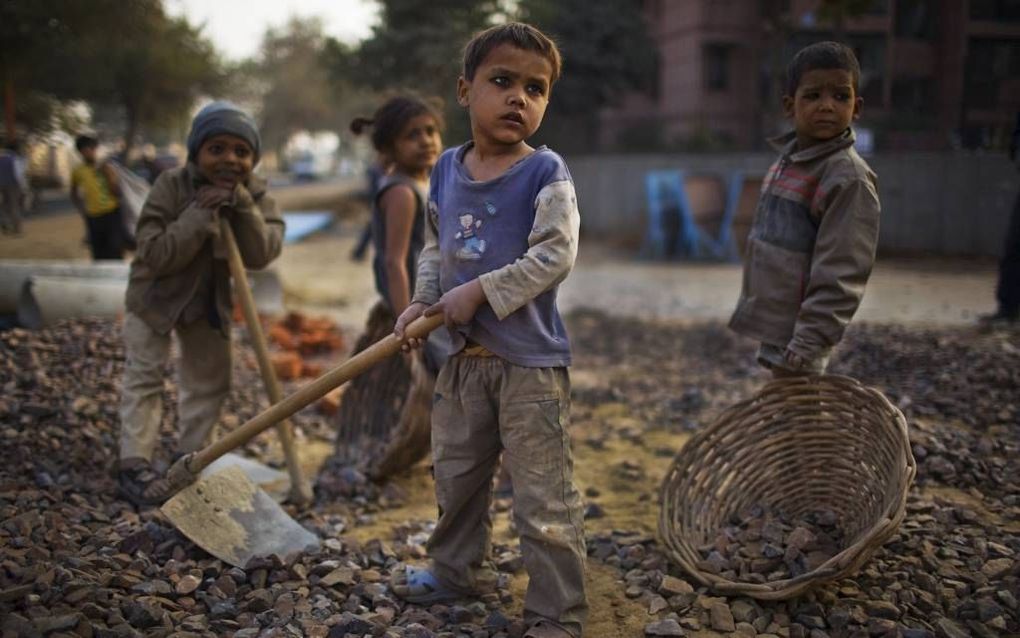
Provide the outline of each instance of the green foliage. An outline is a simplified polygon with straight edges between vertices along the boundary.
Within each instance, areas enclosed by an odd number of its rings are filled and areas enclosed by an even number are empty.
[[[508,0],[434,0],[428,3],[417,0],[380,0],[380,21],[371,35],[354,50],[335,42],[328,44],[324,52],[331,78],[348,96],[355,94],[360,97],[361,113],[370,114],[387,93],[403,90],[413,90],[427,96],[441,97],[446,105],[447,130],[443,138],[451,143],[459,143],[470,135],[464,111],[456,104],[455,93],[457,79],[460,75],[463,47],[475,33],[506,17]],[[372,93],[352,91],[353,86]]]
[[[153,128],[182,127],[195,100],[202,94],[216,93],[221,81],[218,58],[210,42],[183,18],[169,18],[158,1],[132,2],[119,4],[117,9],[103,14],[120,27],[114,44],[107,33],[94,32],[84,35],[77,65],[80,71],[77,75],[83,83],[79,88],[79,93],[94,103],[119,106],[123,111],[126,122],[125,141],[129,148],[142,127]]]
[[[564,60],[563,77],[553,90],[551,106],[557,112],[574,115],[590,113],[599,108],[618,103],[626,93],[635,90],[649,91],[654,87],[657,67],[657,51],[648,33],[640,3],[633,0],[520,0],[519,19],[536,25],[557,42]]]
[[[325,64],[324,53],[327,41],[324,35],[322,21],[316,18],[295,18],[281,28],[267,30],[264,36],[259,57],[243,69],[242,76],[258,92],[260,129],[267,147],[279,150],[296,131],[334,129],[340,125],[336,97],[330,83],[329,70]]]
[[[531,22],[556,39],[564,57],[564,76],[554,88],[546,123],[536,137],[565,150],[586,149],[594,146],[598,109],[618,102],[629,90],[647,90],[655,85],[657,54],[643,19],[640,2],[633,0],[438,0],[426,4],[416,0],[381,0],[380,22],[370,37],[354,50],[335,43],[327,44],[325,55],[331,79],[381,91],[406,88],[443,98],[447,102],[448,140],[457,144],[469,134],[466,117],[455,101],[456,80],[461,73],[462,49],[475,32],[510,18]]]
[[[617,104],[630,91],[651,91],[655,85],[657,72],[657,50],[649,34],[641,9],[641,3],[634,0],[520,0],[519,19],[534,24],[555,39],[561,50],[564,62],[563,76],[553,89],[546,124],[536,138],[566,152],[595,150],[598,113],[602,108]]]
[[[58,116],[62,111],[60,97],[68,96],[71,75],[68,71],[67,62],[72,56],[77,33],[99,28],[99,22],[85,7],[85,3],[59,2],[55,0],[8,0],[0,3],[0,90],[8,94],[14,103],[14,113],[10,114],[20,129],[31,132],[50,132],[58,122]]]
[[[47,95],[60,100],[86,100],[99,110],[115,108],[121,112],[126,127],[125,138],[129,147],[141,128],[156,129],[180,126],[199,94],[215,92],[222,82],[219,61],[211,43],[185,19],[168,17],[160,0],[90,0],[86,3],[55,0],[15,0],[3,4],[0,34],[4,38],[0,63],[16,87],[16,94],[30,101]],[[40,123],[22,120],[27,127],[38,128]]]
[[[407,87],[449,99],[453,94],[461,68],[462,49],[474,33],[490,25],[501,9],[500,0],[435,0],[426,3],[419,0],[381,0],[380,24],[374,28],[372,36],[362,43],[357,53],[356,81],[377,90],[382,90],[394,87]]]

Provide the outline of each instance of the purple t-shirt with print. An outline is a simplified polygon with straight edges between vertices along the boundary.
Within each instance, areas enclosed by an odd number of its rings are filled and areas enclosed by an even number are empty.
[[[514,262],[529,250],[528,238],[534,224],[537,196],[547,185],[560,181],[573,181],[560,155],[543,146],[494,179],[481,182],[472,179],[462,161],[471,143],[443,152],[432,173],[429,197],[429,212],[438,231],[440,258],[440,289],[444,292]],[[487,303],[480,307],[471,323],[458,329],[453,335],[453,352],[460,351],[467,338],[510,362],[525,367],[562,367],[571,364],[570,346],[565,327],[556,306],[557,289],[555,285],[500,321]]]

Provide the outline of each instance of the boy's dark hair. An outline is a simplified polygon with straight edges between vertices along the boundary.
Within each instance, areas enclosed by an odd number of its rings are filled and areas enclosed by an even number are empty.
[[[464,50],[463,63],[463,75],[466,80],[473,81],[476,71],[489,53],[500,44],[509,44],[517,48],[538,53],[548,60],[552,69],[550,84],[554,84],[560,76],[562,64],[561,55],[555,42],[531,24],[511,22],[491,27],[477,34],[469,41]]]
[[[832,41],[825,41],[812,44],[800,50],[793,58],[786,68],[786,95],[794,96],[801,79],[806,72],[822,69],[835,69],[847,71],[851,74],[854,91],[857,93],[860,75],[860,67],[856,56],[851,48],[844,44]]]
[[[404,126],[413,118],[426,114],[434,118],[441,131],[445,126],[441,102],[438,98],[423,98],[410,93],[404,93],[390,98],[380,106],[371,119],[360,117],[354,119],[350,125],[351,132],[359,135],[369,126],[373,127],[371,139],[374,147],[377,151],[384,152],[390,150]]]
[[[96,137],[85,134],[76,137],[75,142],[75,149],[80,152],[87,148],[94,148],[98,146],[98,140]]]

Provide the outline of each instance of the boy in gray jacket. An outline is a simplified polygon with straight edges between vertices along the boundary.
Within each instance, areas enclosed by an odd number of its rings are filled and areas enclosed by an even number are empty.
[[[820,42],[800,50],[788,66],[784,111],[794,122],[795,131],[771,141],[781,154],[766,176],[748,241],[741,297],[729,324],[734,331],[761,341],[757,360],[777,376],[823,374],[831,353],[859,305],[875,259],[880,211],[875,174],[853,148],[854,136],[849,124],[860,115],[862,100],[857,94],[860,69],[852,50],[840,43]]]
[[[266,180],[252,174],[260,154],[260,138],[254,121],[230,102],[214,102],[196,114],[188,139],[187,165],[160,174],[142,209],[136,232],[138,250],[131,266],[123,331],[126,354],[120,414],[119,487],[122,495],[137,506],[158,505],[170,495],[169,485],[153,471],[150,463],[158,439],[162,413],[161,395],[172,333],[176,334],[180,346],[179,377],[179,454],[194,452],[204,445],[218,419],[231,382],[230,322],[232,315],[230,271],[219,235],[221,217],[228,219],[246,268],[262,269],[280,254],[285,225],[275,202],[266,192]]]

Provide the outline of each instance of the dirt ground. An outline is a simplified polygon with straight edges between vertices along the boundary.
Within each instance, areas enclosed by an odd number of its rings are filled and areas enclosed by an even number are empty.
[[[563,312],[595,307],[613,315],[670,321],[725,320],[740,290],[740,267],[735,265],[661,264],[636,262],[600,244],[583,245],[577,267],[561,290]],[[593,489],[606,516],[588,521],[588,534],[624,530],[655,536],[659,519],[658,488],[671,460],[689,434],[651,428],[637,420],[625,402],[600,404],[590,418],[616,431],[630,428],[643,433],[641,440],[615,437],[601,445],[584,444],[587,423],[575,415],[576,480],[582,492]],[[949,263],[938,260],[891,261],[879,261],[859,315],[859,321],[913,325],[971,325],[978,313],[991,311],[995,271],[989,263],[962,261]],[[368,264],[347,260],[358,223],[352,220],[329,232],[287,249],[277,265],[290,303],[308,312],[330,314],[355,335],[376,297]],[[588,584],[593,613],[586,635],[610,638],[630,638],[643,635],[643,627],[652,620],[646,606],[624,596],[620,574],[602,564],[591,563]],[[384,538],[395,527],[409,520],[435,518],[431,482],[420,467],[410,474],[396,479],[413,505],[381,513],[371,525],[350,530],[359,539]],[[583,356],[571,373],[575,392],[595,391],[606,384],[605,369],[585,367]],[[605,471],[626,461],[646,469],[640,479]],[[509,542],[505,512],[496,521],[496,541]],[[966,502],[966,492],[942,487],[940,497]],[[527,579],[519,575],[513,584],[519,605]],[[707,628],[687,635],[724,636]]]
[[[615,315],[657,319],[695,320],[728,318],[739,292],[741,272],[739,264],[668,263],[640,261],[601,242],[582,239],[578,265],[560,290],[560,307],[566,312],[576,308],[598,308]],[[283,189],[277,196],[284,210],[330,209],[337,213],[338,223],[329,230],[288,246],[273,267],[284,281],[287,307],[333,316],[348,330],[357,331],[376,297],[371,274],[370,254],[363,262],[352,261],[349,256],[367,215],[363,205],[336,198],[360,187],[356,180],[336,183],[302,185]],[[988,260],[879,258],[855,321],[920,325],[971,325],[978,315],[993,310],[996,266]],[[71,212],[26,220],[24,234],[19,237],[0,236],[0,258],[35,259],[89,259],[83,222]]]
[[[560,308],[566,312],[578,308],[599,308],[613,315],[676,320],[728,319],[739,294],[741,269],[737,264],[650,263],[638,261],[603,244],[583,241],[577,265],[561,289]],[[869,283],[864,300],[855,321],[920,325],[971,325],[979,314],[994,310],[995,264],[970,260],[906,260],[880,259]],[[377,296],[372,285],[370,262],[355,263],[348,259],[360,222],[345,220],[334,230],[286,248],[276,266],[290,295],[287,302],[312,311],[328,313],[346,326],[358,327]]]
[[[729,335],[719,323],[728,317],[740,288],[739,266],[641,263],[593,242],[584,245],[577,267],[562,290],[561,307],[581,336],[573,345],[578,358],[571,374],[576,401],[572,426],[577,484],[603,512],[587,522],[588,536],[626,532],[655,537],[659,518],[658,490],[671,460],[697,426],[767,380],[753,363],[752,344]],[[980,340],[969,327],[977,313],[991,310],[995,271],[987,262],[882,261],[878,264],[857,320],[859,324],[887,324],[919,330],[955,330],[966,339]],[[275,266],[283,282],[288,308],[334,317],[352,344],[375,298],[368,261],[355,262],[348,258],[365,212],[348,210],[331,230],[287,247]],[[601,638],[632,638],[643,635],[645,625],[654,620],[644,599],[627,598],[621,570],[593,560],[588,573],[592,614],[586,636]],[[437,516],[430,477],[424,463],[395,478],[403,506],[380,509],[357,521],[344,533],[356,541],[393,540],[394,530],[410,521],[432,521]],[[29,220],[24,238],[0,238],[0,257],[86,259],[80,220],[68,215]],[[965,489],[938,482],[925,484],[918,498],[939,500],[978,510],[978,515],[1007,534],[1020,532],[1016,519],[989,505],[978,485],[978,496]],[[313,475],[331,451],[331,442],[306,435],[302,453],[306,469]],[[507,511],[496,513],[496,542],[513,543]],[[519,612],[527,577],[518,574],[512,582],[516,600],[508,612]],[[851,358],[844,365],[848,373],[866,371]],[[992,425],[1005,427],[1016,413],[1010,412]],[[704,629],[687,633],[694,636],[724,635]],[[1016,349],[1016,337],[1008,337],[1001,347]],[[960,420],[945,418],[938,424],[956,427]],[[896,394],[897,386],[891,381],[882,388]],[[280,457],[272,445],[267,456]]]

